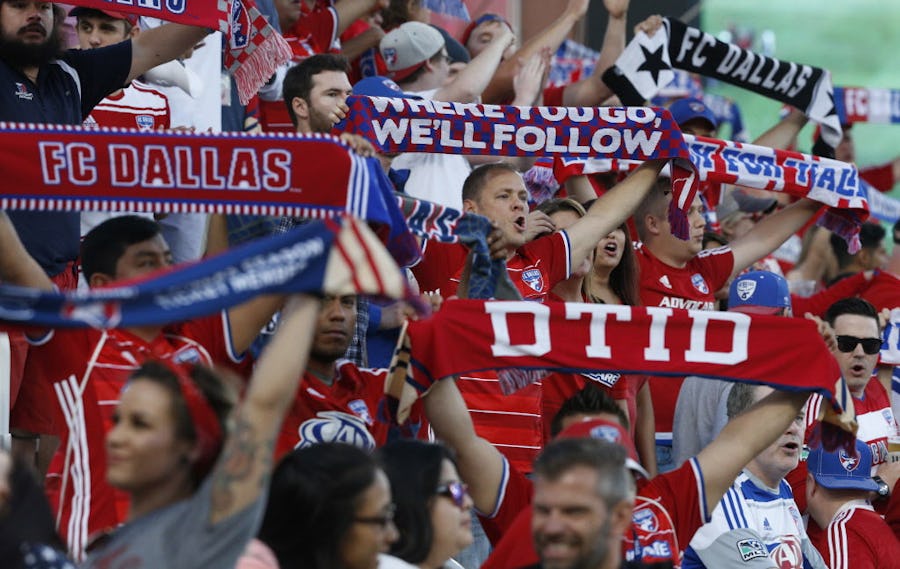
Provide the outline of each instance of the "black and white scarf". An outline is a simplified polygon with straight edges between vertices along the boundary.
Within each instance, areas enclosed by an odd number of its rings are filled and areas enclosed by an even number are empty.
[[[604,73],[603,79],[625,105],[639,105],[651,98],[674,78],[673,68],[694,72],[741,87],[803,110],[811,120],[821,124],[824,141],[835,148],[841,139],[841,124],[836,111],[831,76],[828,70],[808,65],[784,61],[753,52],[722,41],[707,33],[676,20],[665,18],[663,26],[651,38],[640,32],[628,45],[613,67]]]

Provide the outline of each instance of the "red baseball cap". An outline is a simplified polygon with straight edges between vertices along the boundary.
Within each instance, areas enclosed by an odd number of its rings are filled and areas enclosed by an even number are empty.
[[[99,12],[113,19],[126,21],[133,26],[137,25],[139,17],[137,14],[126,13],[96,8],[91,8],[80,6],[76,6],[69,11],[69,16],[78,17],[84,15],[84,13],[92,11]]]
[[[585,420],[571,424],[557,435],[558,439],[588,437],[604,440],[624,447],[627,453],[626,466],[634,472],[650,480],[649,475],[639,462],[635,446],[631,438],[624,428],[616,422],[604,419],[585,419]]]

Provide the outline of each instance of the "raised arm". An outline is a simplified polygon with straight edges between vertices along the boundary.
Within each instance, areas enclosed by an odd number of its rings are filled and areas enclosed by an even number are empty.
[[[297,295],[287,302],[279,328],[258,362],[244,399],[238,408],[222,454],[212,472],[212,507],[210,511],[210,523],[215,524],[239,512],[257,500],[266,487],[265,483],[271,473],[275,440],[286,412],[293,401],[306,363],[314,332],[314,323],[319,306],[318,300],[310,296]]]
[[[774,251],[789,237],[804,226],[818,211],[822,204],[805,198],[771,215],[767,216],[758,223],[745,235],[733,241],[730,245],[734,255],[734,265],[732,273],[733,278],[751,264]]]
[[[608,13],[608,21],[599,58],[591,75],[586,78],[566,86],[563,92],[563,105],[568,106],[598,106],[615,93],[602,81],[602,74],[614,64],[625,49],[627,14],[629,0],[604,0],[604,5]]]
[[[497,70],[483,94],[483,103],[503,103],[512,99],[514,95],[513,88],[513,79],[516,74],[517,60],[527,61],[534,53],[539,53],[542,49],[549,48],[552,53],[556,51],[569,34],[576,23],[586,14],[589,4],[589,0],[569,0],[568,4],[560,17],[528,41],[511,57],[503,62]]]
[[[808,119],[804,113],[796,109],[792,109],[788,115],[753,141],[754,145],[765,146],[778,149],[783,149],[787,148],[796,142],[796,138],[800,131],[807,123]]]
[[[337,35],[341,34],[352,24],[358,19],[366,16],[377,10],[381,10],[388,7],[390,0],[339,0],[333,5],[338,15],[337,30]]]
[[[504,460],[502,454],[490,443],[476,434],[469,412],[453,378],[447,378],[437,382],[425,396],[423,400],[426,415],[437,437],[456,453],[460,477],[469,487],[469,492],[477,509],[483,513],[491,513],[496,506],[504,470]]]
[[[600,239],[619,226],[630,216],[656,182],[659,172],[666,163],[665,159],[645,162],[625,179],[617,184],[594,202],[586,215],[566,230],[571,244],[571,266],[577,266],[593,251]]]
[[[52,282],[37,262],[32,258],[23,245],[12,223],[5,212],[0,212],[0,280],[10,284],[46,290],[54,290]]]
[[[194,46],[207,36],[208,30],[204,28],[173,23],[168,23],[158,27],[143,31],[132,39],[132,61],[131,68],[127,81],[130,82],[152,68],[177,58]]]
[[[810,394],[805,392],[774,391],[728,422],[719,435],[696,456],[703,474],[706,503],[710,513],[740,472],[754,457],[765,449],[783,434],[802,410],[804,405]]]
[[[452,81],[438,90],[433,98],[440,101],[467,102],[474,102],[480,97],[494,75],[505,51],[515,40],[515,36],[507,26],[499,22],[492,22],[491,25],[498,26],[499,30],[492,41],[484,50],[471,60],[469,64],[458,73]]]

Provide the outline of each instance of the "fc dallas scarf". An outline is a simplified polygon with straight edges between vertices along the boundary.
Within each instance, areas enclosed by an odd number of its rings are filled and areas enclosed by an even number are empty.
[[[851,164],[830,159],[766,147],[688,135],[683,135],[700,180],[738,185],[765,190],[781,192],[818,201],[829,208],[818,222],[846,239],[852,253],[859,250],[859,225],[869,217],[869,201],[872,195],[860,181],[857,169]],[[604,159],[573,160],[565,159],[555,163],[555,175],[562,184],[573,175],[615,171],[632,171],[640,162]]]
[[[722,41],[696,28],[690,27],[677,20],[666,18],[663,25],[651,38],[642,32],[636,35],[613,66],[604,73],[603,79],[626,105],[639,105],[650,99],[673,79],[672,68],[682,69],[721,80],[804,110],[809,118],[821,124],[825,142],[833,148],[841,141],[841,124],[835,108],[830,71],[812,66],[783,61],[753,52]]]
[[[669,213],[673,234],[688,239],[687,212],[699,187],[689,161],[689,154],[680,131],[667,110],[642,107],[527,107],[469,104],[425,100],[355,96],[348,99],[350,110],[346,123],[335,128],[362,135],[385,153],[415,152],[507,156],[558,155],[581,157],[603,156],[635,160],[672,159],[673,200]]]
[[[0,285],[0,321],[38,327],[86,327],[106,328],[157,325],[194,319],[239,304],[262,294],[299,292],[341,294],[361,293],[393,298],[411,298],[406,278],[366,225],[347,216],[340,221],[312,222],[287,233],[255,241],[227,251],[221,255],[192,264],[181,265],[139,281],[119,283],[112,287],[64,293],[42,292],[10,285]]]
[[[325,135],[249,135],[241,133],[203,134],[169,133],[114,129],[88,129],[64,126],[0,123],[0,167],[5,174],[5,190],[0,199],[2,209],[120,211],[151,211],[161,213],[216,213],[291,216],[322,218],[347,213],[393,230],[390,243],[399,263],[409,266],[420,255],[397,207],[391,186],[376,159],[359,157],[338,139]]]
[[[788,390],[816,390],[831,401],[832,421],[855,433],[852,401],[837,364],[812,323],[805,319],[747,315],[741,313],[595,304],[457,300],[445,303],[441,310],[428,320],[410,322],[408,329],[412,374],[407,383],[420,393],[441,378],[483,370],[508,368],[553,369],[578,372],[605,371],[678,377],[692,375],[771,385]],[[416,396],[410,388],[401,399],[401,407]]]
[[[848,87],[835,87],[834,92],[835,105],[841,124],[845,125],[860,122],[866,122],[883,124],[900,123],[900,89]]]
[[[234,76],[241,104],[245,106],[263,84],[268,81],[280,65],[290,60],[292,53],[290,47],[281,35],[269,25],[265,18],[258,10],[253,0],[193,0],[190,4],[185,0],[168,0],[164,2],[117,2],[112,6],[108,0],[73,0],[70,4],[103,10],[112,9],[116,11],[221,31],[226,37],[223,62],[226,69]]]

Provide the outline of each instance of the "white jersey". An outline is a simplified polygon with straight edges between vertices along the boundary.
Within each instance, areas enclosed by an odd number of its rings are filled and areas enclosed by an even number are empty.
[[[697,531],[685,552],[683,569],[731,567],[794,569],[815,568],[825,569],[826,565],[808,538],[802,518],[789,485],[783,479],[777,489],[769,488],[745,469],[725,494],[712,513],[711,520]]]

